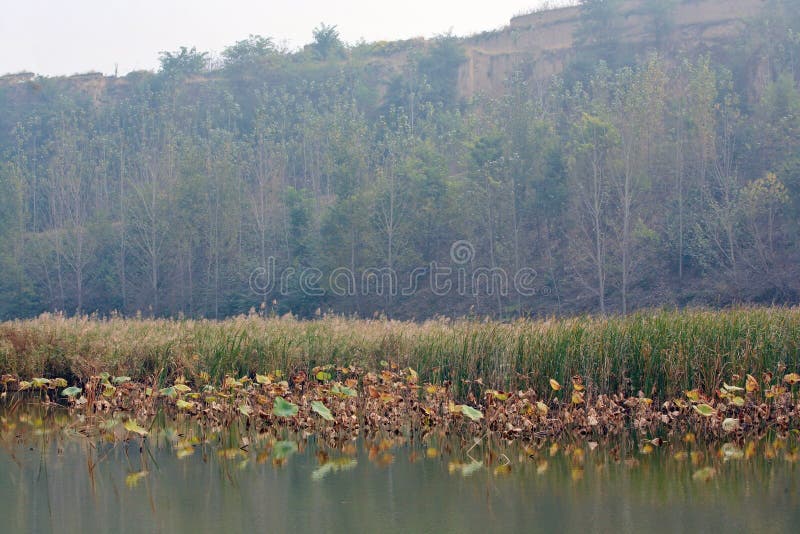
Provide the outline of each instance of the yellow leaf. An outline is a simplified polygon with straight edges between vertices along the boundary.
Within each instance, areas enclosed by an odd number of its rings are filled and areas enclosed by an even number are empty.
[[[695,402],[700,400],[700,393],[698,389],[694,389],[685,392],[686,395],[688,399]]]
[[[755,455],[756,449],[756,445],[754,441],[749,441],[751,442],[748,442],[745,448],[745,459],[749,459],[753,457]]]
[[[491,389],[488,389],[485,394],[487,397],[491,397],[497,400],[501,401],[505,401],[509,399],[509,394],[507,393]]]
[[[145,477],[148,473],[148,471],[144,470],[143,471],[127,474],[125,481],[127,488],[132,488],[136,487],[141,479]]]
[[[572,393],[572,395],[571,400],[573,404],[577,404],[576,405],[584,403],[584,397],[582,392],[576,391]]]
[[[538,462],[537,467],[537,475],[541,475],[545,473],[548,470],[549,464],[547,460],[542,460]]]
[[[178,459],[181,459],[189,456],[193,454],[194,452],[194,447],[190,446],[183,446],[185,447],[181,447],[176,450],[176,455]]]
[[[757,380],[752,375],[748,374],[746,378],[746,383],[745,388],[747,392],[753,392],[758,390],[759,386]]]
[[[494,471],[494,475],[496,476],[507,475],[511,473],[511,465],[509,464],[502,464],[495,467]]]
[[[148,433],[148,431],[139,425],[136,420],[132,419],[128,419],[124,424],[124,428],[129,431],[138,434],[145,437]]]
[[[557,391],[561,390],[561,385],[556,380],[551,378],[549,381],[551,388],[555,391]]]
[[[46,378],[32,378],[32,385],[37,388],[43,388],[49,385],[50,385],[50,380]]]
[[[707,482],[711,480],[716,474],[716,470],[712,467],[705,467],[694,472],[693,479],[697,481]]]
[[[578,375],[576,375],[572,377],[572,381],[573,387],[576,391],[582,391],[585,389],[582,378]]]
[[[784,376],[783,381],[790,385],[794,385],[800,382],[800,374],[796,373],[791,373]]]
[[[537,401],[536,406],[537,411],[539,415],[543,417],[547,415],[548,413],[548,408],[546,404],[540,401]]]
[[[408,369],[409,375],[407,379],[407,382],[412,384],[416,384],[418,381],[419,377],[417,372],[413,369],[409,367]]]
[[[786,392],[786,388],[781,386],[773,385],[770,389],[765,392],[765,396],[768,398],[772,398],[777,397],[781,395]]]

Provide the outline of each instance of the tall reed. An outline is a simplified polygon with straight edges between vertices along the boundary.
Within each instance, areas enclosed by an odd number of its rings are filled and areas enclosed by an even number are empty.
[[[679,394],[682,390],[697,387],[710,392],[732,376],[783,370],[797,371],[800,364],[800,308],[775,307],[724,310],[643,311],[624,317],[583,317],[509,322],[441,319],[418,323],[383,320],[364,320],[331,316],[312,321],[252,315],[235,317],[224,321],[71,317],[47,314],[35,319],[0,323],[0,372],[24,376],[59,376],[78,381],[103,371],[135,378],[165,381],[182,373],[189,378],[205,371],[213,378],[279,370],[290,372],[330,363],[379,369],[384,361],[415,368],[423,379],[440,383],[448,381],[463,395],[473,380],[480,378],[486,386],[504,389],[532,387],[546,392],[549,377],[564,382],[577,373],[595,390],[665,396]]]

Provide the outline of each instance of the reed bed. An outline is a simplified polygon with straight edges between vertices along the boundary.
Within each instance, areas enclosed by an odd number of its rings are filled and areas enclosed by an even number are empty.
[[[695,387],[710,393],[735,375],[796,371],[800,366],[800,307],[775,307],[767,308],[742,308],[720,311],[696,310],[650,310],[626,316],[598,317],[594,316],[541,320],[519,320],[511,322],[439,319],[418,323],[380,319],[368,320],[331,316],[309,321],[286,317],[265,317],[254,314],[221,320],[72,317],[48,313],[37,318],[0,323],[0,373],[28,377],[61,377],[82,382],[101,371],[164,384],[180,375],[190,378],[206,373],[213,380],[278,370],[289,374],[329,364],[358,366],[373,370],[389,364],[416,369],[423,381],[450,383],[457,394],[465,396],[479,378],[488,387],[511,390],[529,388],[546,392],[550,377],[564,383],[579,374],[589,388],[605,393],[637,394],[665,398]]]

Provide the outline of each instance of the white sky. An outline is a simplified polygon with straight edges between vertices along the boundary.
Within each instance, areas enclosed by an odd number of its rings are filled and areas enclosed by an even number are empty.
[[[375,0],[216,0],[0,0],[0,74],[25,70],[46,75],[72,74],[94,70],[112,74],[117,64],[120,76],[132,70],[157,68],[159,51],[173,51],[182,46],[194,46],[217,55],[227,46],[252,34],[272,37],[294,49],[312,41],[312,29],[322,22],[337,26],[343,39],[350,44],[362,38],[367,41],[390,40],[422,36],[428,37],[450,31],[457,35],[465,35],[506,25],[512,16],[543,4],[544,0],[396,0],[386,2]]]

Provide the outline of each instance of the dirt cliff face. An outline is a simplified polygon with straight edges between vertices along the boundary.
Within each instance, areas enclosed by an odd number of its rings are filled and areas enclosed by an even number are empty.
[[[504,92],[507,80],[512,73],[524,66],[526,76],[532,81],[544,81],[561,72],[580,49],[574,39],[580,28],[580,7],[566,7],[512,18],[508,26],[496,31],[487,32],[461,40],[467,58],[459,70],[458,92],[461,97],[468,98],[481,94],[496,96]],[[669,11],[670,29],[666,45],[674,51],[708,50],[733,41],[741,34],[747,21],[763,12],[767,0],[675,0]],[[41,81],[79,90],[96,101],[127,90],[131,82],[142,73],[133,73],[123,78],[109,77],[95,72],[71,76],[39,79],[32,73],[24,72],[0,76],[0,89],[13,87],[16,97],[23,98],[27,92],[36,91]],[[620,42],[630,44],[643,51],[656,43],[653,29],[656,22],[652,9],[647,11],[644,0],[623,0],[620,9],[622,15],[617,34]],[[392,77],[402,73],[411,49],[423,50],[432,42],[420,38],[406,42],[374,43],[378,51],[367,62],[387,84]],[[196,77],[193,81],[201,84],[218,75],[213,72]]]
[[[467,98],[480,93],[495,95],[502,93],[509,75],[522,64],[528,65],[530,79],[543,80],[561,72],[568,61],[577,51],[575,40],[580,24],[580,7],[567,7],[513,18],[508,26],[498,31],[479,35],[465,40],[464,45],[467,58],[459,73],[459,94]],[[765,8],[766,0],[677,0],[669,11],[671,27],[668,37],[670,45],[679,49],[707,49],[733,40],[741,33],[747,20],[759,14]],[[619,27],[618,37],[621,42],[645,46],[656,43],[652,29],[656,21],[653,14],[645,11],[642,0],[626,0],[621,5],[622,22]]]

